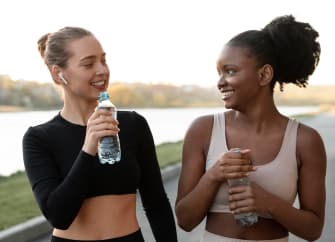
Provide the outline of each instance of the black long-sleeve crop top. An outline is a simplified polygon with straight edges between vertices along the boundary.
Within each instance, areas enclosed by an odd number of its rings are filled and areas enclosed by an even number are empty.
[[[34,195],[43,214],[55,228],[66,229],[70,226],[80,209],[85,198],[109,194],[126,194],[139,192],[141,197],[143,206],[152,229],[156,241],[177,241],[175,222],[171,207],[163,186],[152,134],[145,118],[135,112],[125,111],[118,111],[118,118],[120,130],[119,134],[121,149],[121,161],[112,165],[100,163],[97,156],[92,156],[82,151],[86,131],[86,127],[71,123],[62,118],[60,114],[56,115],[53,119],[43,124],[28,128],[23,137],[23,154],[25,169],[31,185]]]

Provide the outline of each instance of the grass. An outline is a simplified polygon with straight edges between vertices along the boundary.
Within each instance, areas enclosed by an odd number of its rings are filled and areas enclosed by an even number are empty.
[[[30,219],[42,215],[33,196],[30,185],[26,176],[25,172],[21,171],[7,177],[0,176],[0,231],[10,227],[11,226],[24,222]],[[164,143],[156,146],[157,155],[161,169],[171,164],[179,162],[181,157],[182,141],[172,143]]]
[[[180,142],[168,143],[164,143],[156,147],[157,155],[160,165],[161,168],[163,168],[169,165],[171,165],[180,162],[181,158],[182,146],[182,141],[178,141]]]
[[[25,173],[21,171],[14,174],[8,177],[2,177],[0,181],[0,231],[11,226],[25,221],[36,216],[40,215],[40,212],[32,194],[30,186]]]

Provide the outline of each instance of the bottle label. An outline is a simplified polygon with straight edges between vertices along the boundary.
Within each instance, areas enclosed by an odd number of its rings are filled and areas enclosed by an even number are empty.
[[[112,137],[106,137],[102,138],[98,146],[98,153],[99,159],[101,164],[113,164],[120,161],[121,159],[121,152],[118,137],[114,136],[110,136]]]

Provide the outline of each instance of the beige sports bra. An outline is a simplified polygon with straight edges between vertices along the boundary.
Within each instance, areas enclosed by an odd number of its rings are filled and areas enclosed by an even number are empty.
[[[250,173],[250,180],[258,184],[264,189],[293,204],[297,194],[298,164],[296,157],[296,146],[298,123],[296,120],[289,119],[285,132],[281,147],[279,152],[274,160],[266,164],[258,166],[256,171]],[[225,133],[225,113],[214,114],[214,119],[211,139],[206,162],[206,170],[213,166],[221,154],[228,151]],[[220,187],[218,191],[209,212],[226,212],[230,213],[228,198],[228,185],[226,181]],[[269,218],[271,216],[265,214],[260,216]]]

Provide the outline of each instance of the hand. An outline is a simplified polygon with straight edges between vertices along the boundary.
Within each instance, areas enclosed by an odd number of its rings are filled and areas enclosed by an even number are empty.
[[[118,124],[119,124],[117,120],[112,117],[112,112],[104,109],[97,109],[90,117],[88,120],[87,124],[85,140],[84,142],[83,149],[86,153],[93,155],[96,155],[98,143],[101,138],[105,136],[115,136],[119,131]]]
[[[252,165],[249,155],[250,149],[245,149],[238,152],[229,151],[221,155],[221,156],[217,161],[214,166],[212,166],[208,172],[210,172],[211,177],[215,180],[219,182],[225,182],[227,179],[240,178],[248,176],[249,172],[257,170]]]
[[[251,183],[250,185],[247,185],[232,187],[229,190],[229,196],[230,210],[235,214],[248,212],[267,213],[268,211],[267,207],[270,200],[270,193],[269,193],[255,183]]]

